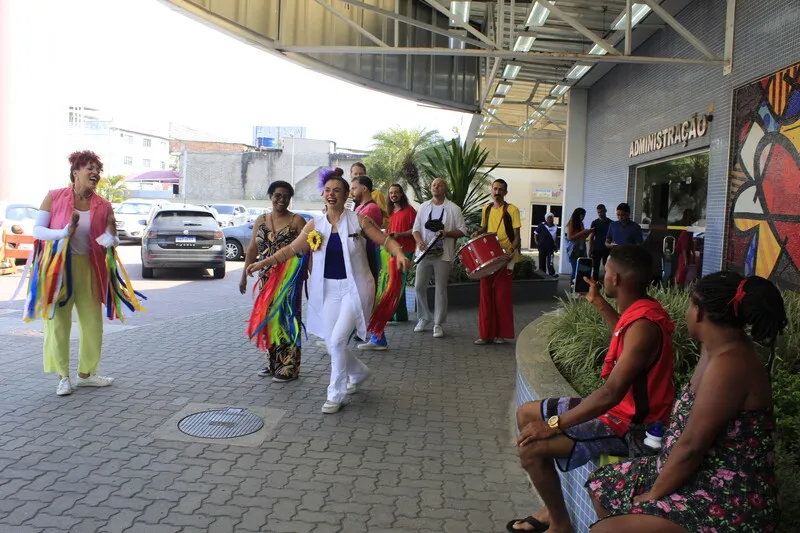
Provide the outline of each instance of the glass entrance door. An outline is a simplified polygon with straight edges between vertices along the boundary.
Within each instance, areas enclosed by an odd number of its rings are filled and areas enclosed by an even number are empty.
[[[641,225],[645,239],[644,246],[650,250],[654,258],[654,277],[666,282],[685,285],[702,275],[703,243],[706,226],[709,151],[704,151],[637,167],[632,217]]]

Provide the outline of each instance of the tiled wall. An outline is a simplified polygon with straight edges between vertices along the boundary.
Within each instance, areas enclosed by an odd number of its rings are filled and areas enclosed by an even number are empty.
[[[704,268],[705,273],[718,270],[722,264],[730,125],[731,101],[733,88],[796,62],[800,56],[800,1],[760,1],[740,0],[736,3],[736,20],[732,74],[723,75],[722,66],[670,65],[618,65],[589,90],[584,206],[591,215],[597,203],[604,203],[612,209],[619,202],[628,200],[628,175],[630,166],[704,147],[710,148],[708,205]],[[712,104],[714,119],[706,137],[691,141],[688,147],[677,145],[652,153],[628,159],[630,142],[689,118],[694,113],[707,113]],[[696,0],[676,15],[676,19],[702,40],[715,54],[723,55],[726,0]],[[700,57],[699,53],[670,27],[659,31],[633,53],[637,54],[670,57]],[[652,15],[646,22],[658,21]]]
[[[596,521],[597,517],[587,492],[584,488],[584,483],[592,471],[599,467],[597,463],[592,462],[566,473],[559,472],[561,479],[562,489],[575,533],[587,533],[590,525]],[[515,402],[516,408],[526,402],[540,399],[537,394],[518,372],[516,381]]]

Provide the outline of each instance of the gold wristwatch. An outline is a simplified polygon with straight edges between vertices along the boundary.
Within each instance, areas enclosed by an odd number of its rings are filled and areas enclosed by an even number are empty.
[[[562,433],[562,432],[559,426],[559,416],[555,415],[556,416],[551,416],[547,421],[547,425],[557,433]]]

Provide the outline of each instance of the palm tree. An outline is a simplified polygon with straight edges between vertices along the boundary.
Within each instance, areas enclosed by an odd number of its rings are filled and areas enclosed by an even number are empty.
[[[497,163],[487,170],[483,170],[485,162],[489,155],[489,151],[477,144],[468,145],[455,138],[450,141],[441,144],[432,148],[432,153],[425,155],[425,162],[420,165],[426,177],[425,181],[429,182],[436,178],[443,178],[447,184],[447,198],[461,208],[466,219],[479,217],[481,210],[487,203],[490,197],[487,186],[491,178],[490,174],[497,167]],[[424,201],[430,199],[432,195],[429,186],[422,191]]]
[[[418,202],[422,195],[423,185],[420,181],[420,174],[417,166],[423,153],[437,143],[441,142],[441,137],[437,130],[429,130],[422,127],[414,129],[397,129],[393,128],[380,132],[373,136],[376,143],[372,152],[365,160],[369,175],[377,188],[383,188],[398,181],[407,185],[413,189]]]
[[[123,182],[125,176],[119,175],[104,178],[97,184],[96,193],[110,202],[114,203],[123,201],[127,194],[127,189]]]

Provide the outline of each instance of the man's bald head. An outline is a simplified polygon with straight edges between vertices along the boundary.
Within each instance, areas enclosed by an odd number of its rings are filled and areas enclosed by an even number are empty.
[[[447,185],[445,181],[441,178],[437,178],[432,181],[431,186],[431,190],[433,197],[439,200],[443,200],[446,196],[447,189]]]

